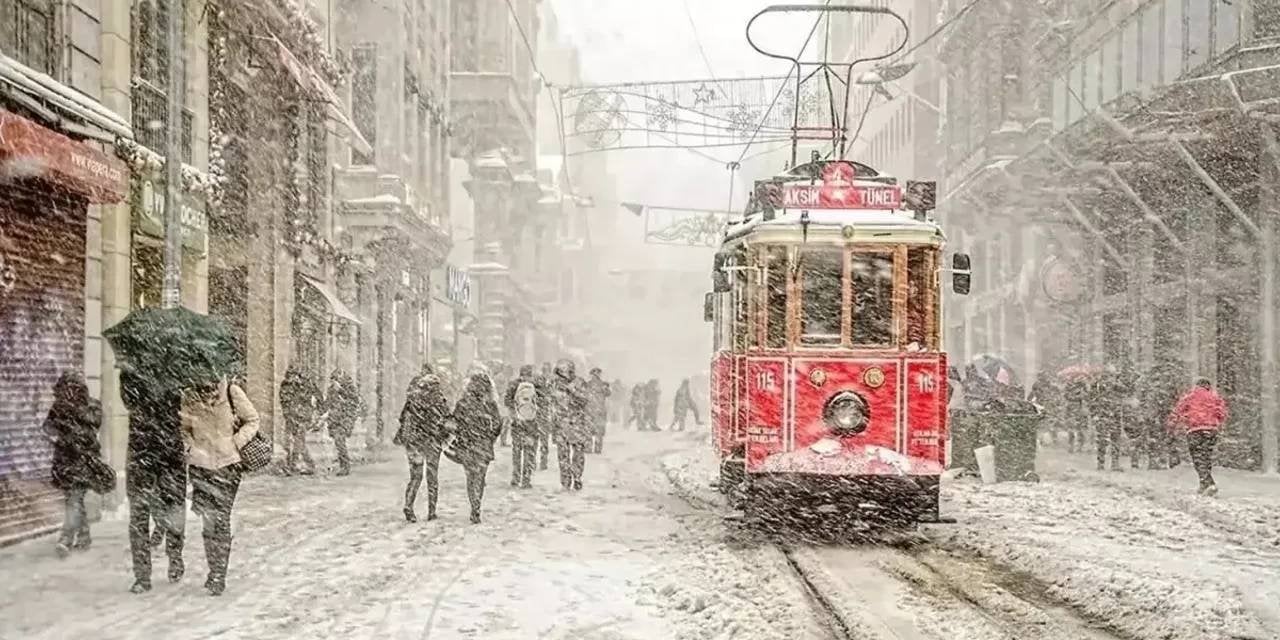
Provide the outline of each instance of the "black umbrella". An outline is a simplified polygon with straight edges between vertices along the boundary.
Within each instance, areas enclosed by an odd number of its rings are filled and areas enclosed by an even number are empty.
[[[197,313],[184,307],[169,308],[146,308],[133,311],[120,322],[104,331],[104,336],[124,365],[149,378],[156,384],[169,388],[181,388],[214,382],[233,372],[238,360],[238,344],[229,326],[223,319]]]

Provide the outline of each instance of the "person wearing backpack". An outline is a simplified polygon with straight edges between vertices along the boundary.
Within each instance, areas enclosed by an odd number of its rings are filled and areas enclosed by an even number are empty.
[[[513,468],[511,486],[531,489],[531,477],[537,461],[540,427],[539,415],[543,413],[541,408],[537,379],[532,365],[523,365],[518,376],[509,383],[505,392],[504,403],[509,412],[511,423],[512,453]]]

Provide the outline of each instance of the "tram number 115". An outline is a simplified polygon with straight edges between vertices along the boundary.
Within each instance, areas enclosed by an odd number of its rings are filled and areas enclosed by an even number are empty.
[[[755,385],[757,390],[771,392],[776,391],[776,379],[773,371],[766,370],[756,372],[755,379]]]

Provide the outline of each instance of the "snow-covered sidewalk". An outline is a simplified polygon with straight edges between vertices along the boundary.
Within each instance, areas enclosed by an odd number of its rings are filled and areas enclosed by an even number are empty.
[[[1057,471],[1050,460],[1044,482],[1035,484],[1013,483],[985,486],[972,479],[946,481],[943,490],[943,513],[957,517],[957,524],[924,527],[923,534],[940,549],[978,555],[994,566],[1021,574],[1041,585],[1047,594],[1126,636],[1137,639],[1172,640],[1280,639],[1280,550],[1259,536],[1243,536],[1162,501],[1163,489],[1153,495],[1079,477],[1076,471]],[[715,462],[709,451],[671,456],[665,462],[670,478],[709,501],[719,501],[718,494],[705,487],[715,476]],[[1205,502],[1204,510],[1216,509],[1211,498],[1196,498]]]
[[[510,449],[498,449],[499,460],[489,471],[483,525],[469,525],[462,470],[443,460],[440,520],[407,525],[400,514],[406,469],[398,451],[392,462],[357,467],[350,477],[254,477],[246,480],[235,510],[235,536],[227,593],[212,599],[201,589],[205,568],[198,521],[188,520],[187,578],[178,586],[164,582],[165,559],[156,559],[153,592],[138,596],[126,592],[132,578],[124,522],[115,519],[96,524],[93,549],[62,561],[54,557],[49,537],[1,549],[0,636],[19,638],[341,638],[628,639],[817,637],[819,633],[798,586],[785,583],[785,571],[770,551],[733,549],[720,539],[719,519],[673,495],[657,464],[665,454],[699,445],[670,433],[645,434],[612,432],[606,455],[588,457],[584,491],[574,494],[560,492],[555,467],[537,474],[533,491],[510,488]],[[425,486],[417,510],[424,514]]]

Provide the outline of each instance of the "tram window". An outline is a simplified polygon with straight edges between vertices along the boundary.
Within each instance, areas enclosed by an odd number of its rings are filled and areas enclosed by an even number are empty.
[[[733,335],[734,339],[734,349],[740,352],[745,351],[747,344],[749,311],[748,310],[748,287],[746,269],[735,270],[733,295],[734,313]]]
[[[937,305],[937,290],[933,283],[936,257],[936,251],[929,247],[909,247],[908,252],[908,263],[907,334],[906,340],[909,349],[913,343],[916,349],[925,350],[937,349],[936,331]]]
[[[835,250],[807,250],[800,254],[799,267],[801,294],[801,342],[806,345],[817,346],[838,346],[841,341],[843,283],[843,253]]]
[[[891,254],[877,253],[853,253],[852,258],[852,286],[853,290],[852,329],[852,342],[854,346],[885,346],[894,344],[893,292],[894,288],[894,259]]]
[[[785,348],[787,335],[786,318],[787,247],[770,247],[767,252],[766,275],[766,347],[772,349]]]

